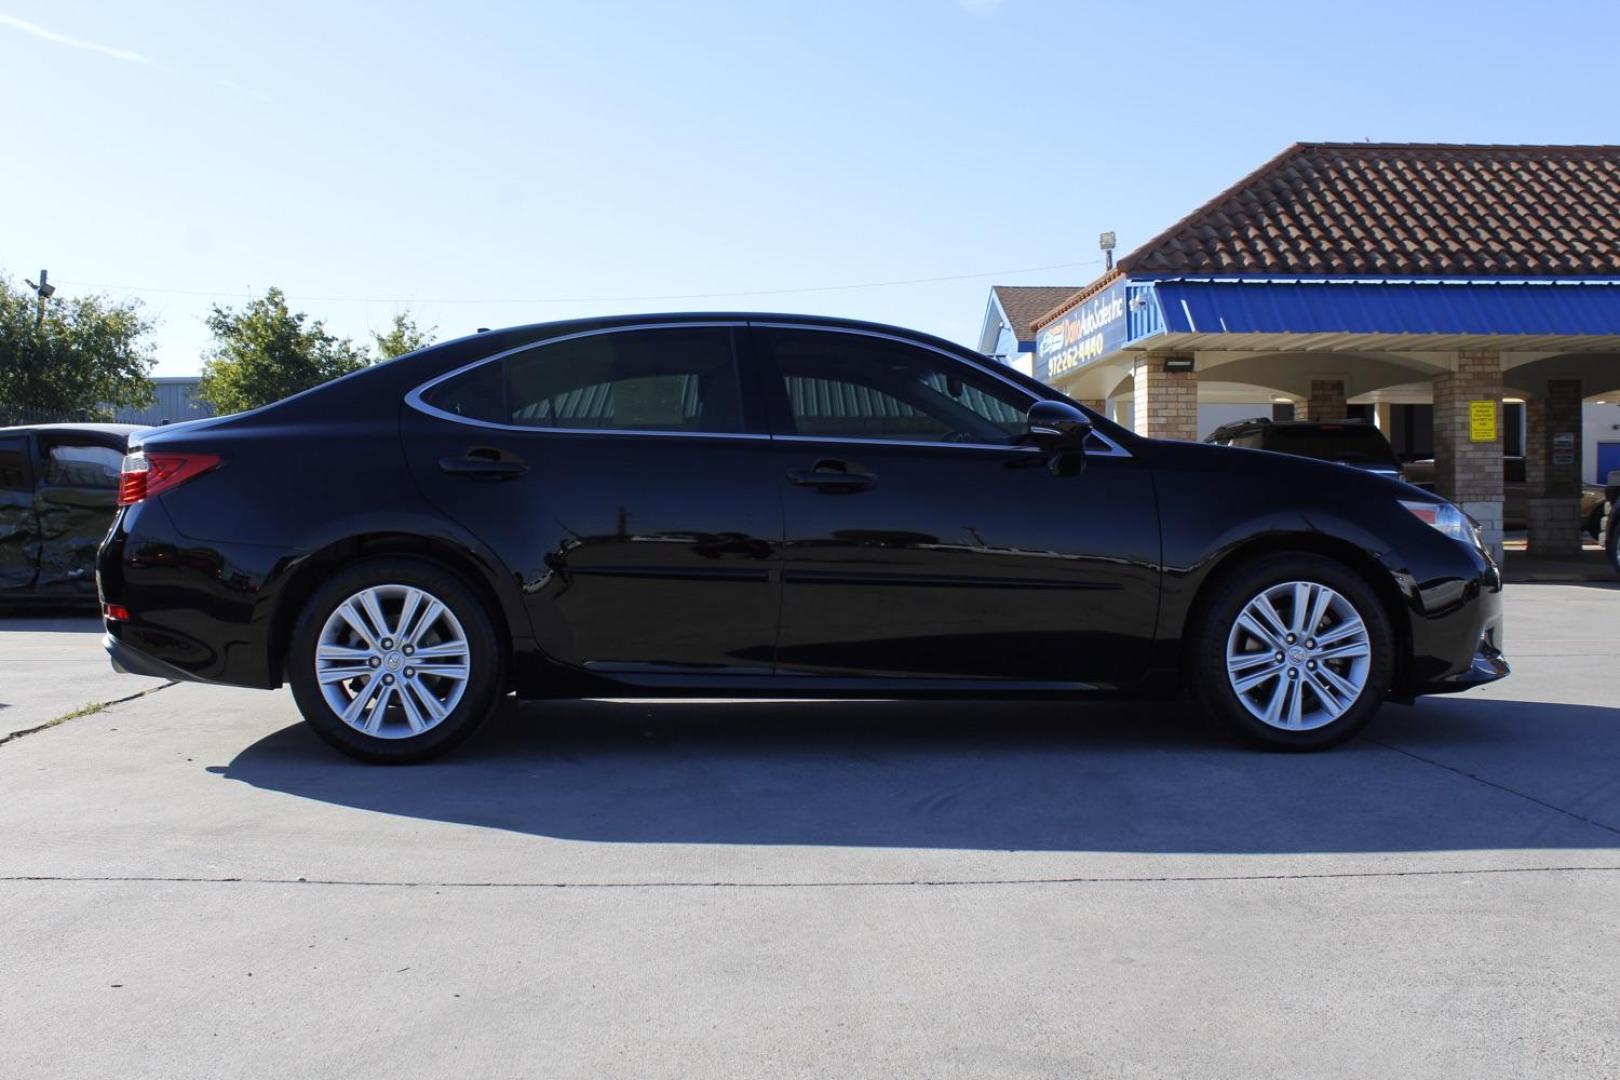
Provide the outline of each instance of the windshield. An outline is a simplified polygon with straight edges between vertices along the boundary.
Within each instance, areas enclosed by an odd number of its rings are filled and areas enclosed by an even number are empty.
[[[1266,431],[1264,447],[1269,450],[1332,461],[1368,466],[1373,465],[1399,468],[1389,443],[1377,428],[1363,425],[1324,425],[1298,428],[1278,426]]]

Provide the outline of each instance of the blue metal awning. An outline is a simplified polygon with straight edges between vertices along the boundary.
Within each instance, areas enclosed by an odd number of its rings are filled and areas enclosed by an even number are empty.
[[[1583,336],[1620,336],[1620,279],[1480,281],[1397,280],[1379,281],[1175,278],[1151,280],[1166,331],[1171,334],[1311,334]]]

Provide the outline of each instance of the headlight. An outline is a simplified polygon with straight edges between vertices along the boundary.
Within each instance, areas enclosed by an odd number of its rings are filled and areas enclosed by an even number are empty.
[[[1454,505],[1444,502],[1410,501],[1402,500],[1400,504],[1421,520],[1453,539],[1483,550],[1483,544],[1476,525],[1470,518]]]

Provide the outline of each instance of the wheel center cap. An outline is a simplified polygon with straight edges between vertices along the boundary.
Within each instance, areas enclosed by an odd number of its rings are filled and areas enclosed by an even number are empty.
[[[403,658],[401,653],[397,652],[391,652],[386,655],[384,663],[387,668],[391,671],[397,671],[403,666]]]
[[[1306,650],[1302,647],[1297,645],[1290,648],[1287,655],[1290,663],[1297,665],[1303,664],[1306,658]]]

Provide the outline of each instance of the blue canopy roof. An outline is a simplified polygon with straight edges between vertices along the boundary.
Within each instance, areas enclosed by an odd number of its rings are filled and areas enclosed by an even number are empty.
[[[1297,334],[1529,335],[1610,336],[1620,334],[1620,279],[1558,280],[1315,280],[1252,278],[1174,278],[1150,280],[1168,333]]]

